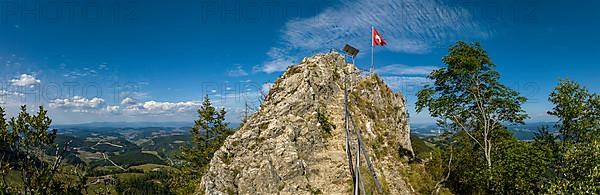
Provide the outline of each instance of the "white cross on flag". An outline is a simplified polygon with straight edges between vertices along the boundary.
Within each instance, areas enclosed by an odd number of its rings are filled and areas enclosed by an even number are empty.
[[[372,46],[377,46],[375,45],[383,46],[387,44],[386,42],[376,29],[373,26],[372,31]]]

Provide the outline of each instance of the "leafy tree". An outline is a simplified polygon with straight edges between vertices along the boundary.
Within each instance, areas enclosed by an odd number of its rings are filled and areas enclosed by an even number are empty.
[[[559,157],[560,151],[560,144],[557,140],[557,136],[553,135],[548,129],[548,127],[540,127],[536,133],[534,133],[533,140],[531,144],[535,149],[545,151],[547,156],[551,159],[552,163],[546,168],[548,169],[546,175],[548,177],[552,177],[555,175],[555,171],[557,167],[557,161]]]
[[[486,163],[480,163],[485,161],[480,148],[465,132],[461,131],[446,139],[435,143],[444,152],[435,156],[432,160],[426,163],[429,172],[437,178],[441,178],[442,183],[456,194],[529,194],[533,193],[537,194],[545,192],[542,184],[546,183],[550,180],[548,176],[551,165],[555,162],[555,156],[552,155],[551,147],[545,147],[546,145],[517,141],[507,129],[503,128],[493,132],[492,136],[496,139],[493,149],[492,168],[488,169]]]
[[[443,150],[452,149],[450,155],[441,153],[426,165],[432,169],[436,179],[446,174],[441,180],[454,192],[460,194],[593,194],[600,193],[600,124],[600,96],[589,91],[575,82],[566,80],[561,82],[550,95],[549,100],[556,105],[549,113],[560,119],[557,125],[561,135],[555,136],[545,127],[540,128],[531,143],[515,140],[504,125],[511,123],[522,123],[527,116],[521,108],[521,104],[527,100],[498,82],[499,74],[493,70],[494,65],[479,44],[467,44],[459,41],[442,60],[448,67],[433,71],[428,77],[434,81],[433,86],[427,86],[418,93],[417,111],[427,108],[431,115],[438,119],[438,124],[455,133],[448,137],[444,137],[437,145]],[[446,165],[442,162],[451,162]]]
[[[505,86],[499,82],[500,74],[493,69],[495,66],[484,49],[482,49],[479,43],[470,44],[460,41],[449,49],[449,54],[441,60],[448,66],[432,72],[428,77],[434,81],[433,86],[427,85],[417,93],[418,99],[416,104],[417,112],[421,112],[424,108],[428,108],[430,115],[438,119],[438,124],[451,127],[451,129],[464,132],[482,153],[485,165],[489,171],[492,167],[493,160],[494,132],[504,128],[504,123],[522,123],[527,118],[527,114],[522,110],[521,105],[527,100],[517,92]]]
[[[9,192],[13,192],[18,191],[25,194],[44,194],[67,193],[80,193],[80,189],[68,185],[67,181],[55,179],[55,176],[63,159],[67,146],[61,150],[57,150],[55,157],[51,160],[45,153],[46,149],[58,147],[53,143],[56,136],[56,129],[48,130],[52,121],[47,115],[47,112],[41,105],[36,115],[30,115],[27,111],[26,106],[22,106],[21,111],[17,118],[13,117],[8,122],[5,118],[5,111],[0,107],[0,175],[2,178],[0,180],[0,191]],[[6,176],[11,170],[19,172],[22,182],[22,186],[7,181]]]
[[[472,139],[465,131],[460,131],[449,137],[437,143],[444,152],[439,158],[441,162],[448,162],[452,157],[452,161],[450,165],[442,164],[450,173],[444,184],[458,194],[489,194],[499,190],[494,188],[499,179],[495,177],[489,177],[497,170],[502,169],[500,166],[494,166],[490,170],[485,163],[483,152],[478,144],[472,141]],[[493,152],[494,156],[493,163],[496,165],[503,159],[498,158],[500,152],[496,148],[513,139],[512,136],[506,129],[502,128],[494,131],[492,135],[495,139],[497,143]]]
[[[549,145],[555,145],[556,143],[556,137],[550,133],[549,128],[545,126],[540,128],[539,127],[538,131],[534,133],[534,138],[533,136],[534,142],[532,143],[536,144]]]
[[[225,140],[229,135],[233,134],[233,130],[228,127],[229,124],[225,121],[226,112],[224,108],[217,110],[212,104],[208,96],[205,96],[204,100],[198,112],[199,119],[195,121],[195,125],[190,131],[192,135],[193,147],[182,147],[182,154],[178,157],[184,161],[183,167],[181,168],[183,177],[175,177],[173,183],[175,188],[179,188],[180,193],[184,193],[193,192],[195,184],[199,183],[199,180],[206,169],[215,152],[222,146]]]
[[[548,192],[556,193],[575,194],[596,194],[600,193],[600,157],[600,119],[600,115],[599,111],[600,107],[600,96],[595,93],[591,93],[586,89],[573,81],[563,80],[559,84],[550,95],[549,100],[554,103],[555,107],[548,113],[558,117],[559,121],[557,125],[560,129],[563,140],[560,144],[559,152],[558,165],[555,170],[559,175],[548,187]]]
[[[600,158],[598,154],[600,154],[600,140],[596,140],[592,142],[578,143],[573,144],[571,143],[565,143],[564,150],[561,156],[561,166],[558,167],[559,177],[549,185],[548,192],[552,193],[575,194],[600,194],[600,167]]]
[[[584,88],[574,81],[566,80],[561,80],[556,88],[550,95],[549,99],[555,106],[548,114],[555,116],[559,118],[559,122],[557,126],[563,136],[563,140],[577,142],[584,138],[588,140],[599,136],[600,124],[600,95],[596,94],[590,94],[587,89]]]
[[[494,153],[495,165],[492,170],[493,179],[491,183],[491,188],[495,194],[540,194],[545,191],[541,186],[548,182],[548,177],[547,172],[554,161],[554,156],[552,155],[552,149],[547,147],[538,147],[535,145],[513,139],[506,139],[498,143]]]

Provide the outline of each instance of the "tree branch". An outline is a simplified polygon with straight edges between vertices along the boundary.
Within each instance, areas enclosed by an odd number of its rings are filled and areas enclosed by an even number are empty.
[[[56,153],[57,155],[56,159],[53,164],[50,174],[49,178],[48,176],[48,181],[46,181],[46,185],[49,185],[58,169],[64,158],[64,155],[72,141],[73,140],[69,140],[63,147],[62,151],[60,151],[57,149]],[[60,152],[60,154],[58,153]]]
[[[461,127],[465,133],[477,143],[480,147],[484,148],[482,144],[473,136],[472,136],[466,128],[458,121],[458,117],[455,115],[453,115],[454,119],[456,120],[454,120],[460,127],[461,125]]]
[[[0,168],[1,170],[3,166],[3,162],[5,161],[3,161],[6,154],[4,152],[1,159],[0,157]],[[2,175],[1,173],[2,180],[4,184],[8,185],[5,177],[5,176],[4,172]]]
[[[450,149],[450,156],[448,164],[448,172],[446,176],[446,177],[439,181],[438,181],[434,187],[435,190],[430,193],[433,195],[435,191],[435,194],[439,194],[439,190],[441,186],[441,184],[449,179],[451,171],[451,165],[453,157],[453,151],[451,146]]]

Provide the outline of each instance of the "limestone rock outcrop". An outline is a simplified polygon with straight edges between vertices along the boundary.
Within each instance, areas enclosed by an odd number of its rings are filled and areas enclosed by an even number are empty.
[[[199,191],[208,194],[339,194],[347,194],[352,192],[352,179],[345,150],[344,93],[344,80],[349,79],[349,109],[356,125],[361,131],[361,135],[385,194],[412,194],[410,186],[398,173],[407,166],[401,155],[402,151],[412,151],[408,121],[404,97],[398,93],[394,93],[377,75],[361,76],[359,71],[353,64],[347,63],[343,55],[333,52],[306,58],[299,64],[291,66],[274,84],[257,112],[250,116],[240,129],[226,140],[223,146],[216,152],[202,181]],[[377,192],[363,158],[361,162],[361,172],[365,189],[372,192]],[[351,137],[353,155],[356,150],[356,136]]]

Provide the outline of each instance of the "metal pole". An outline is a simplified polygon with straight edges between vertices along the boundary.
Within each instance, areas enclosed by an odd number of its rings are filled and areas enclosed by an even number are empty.
[[[370,172],[371,172],[372,179],[373,179],[379,193],[383,193],[382,187],[380,183],[379,182],[376,172],[371,162],[367,151],[361,138],[361,135],[359,135],[358,138],[359,145],[360,147],[360,151],[362,152],[367,163],[367,167],[368,167]],[[352,118],[351,116],[350,118]]]
[[[359,182],[361,182],[360,175],[360,142],[359,140],[360,132],[358,128],[354,128],[356,136],[357,136],[356,147],[356,166],[355,170],[356,176],[355,191],[355,195],[359,195],[360,193]],[[349,117],[349,119],[352,119],[350,116]]]
[[[356,176],[355,188],[354,192],[355,195],[359,195],[360,194],[359,183],[361,179],[360,178],[360,145],[359,147],[358,142],[357,140],[357,145],[356,162],[356,172],[355,170]]]
[[[355,174],[354,179],[354,193],[355,195],[359,195],[360,194],[360,190],[361,188],[359,187],[361,183],[360,174],[360,146],[357,139],[357,145],[356,150],[357,148],[356,159],[356,165],[354,169]],[[345,90],[346,97],[345,98],[346,119],[346,128],[348,135],[350,119],[351,120],[353,120],[349,112],[348,107],[348,90]],[[350,76],[350,71],[346,76],[346,78]],[[348,85],[348,79],[346,79],[346,85]],[[353,64],[354,62],[354,56],[353,58]],[[357,133],[356,130],[355,128],[355,133]],[[354,121],[350,121],[353,123],[354,123]]]
[[[353,181],[355,180],[354,175],[354,171],[353,167],[352,156],[350,148],[350,137],[349,128],[350,120],[349,122],[348,103],[348,93],[347,89],[348,81],[348,75],[345,75],[344,80],[345,78],[344,87],[344,92],[345,120],[345,124],[346,142],[345,147],[347,155],[349,165],[350,173],[353,177]]]
[[[371,43],[372,41],[371,47],[372,45],[371,50],[371,68],[370,72],[373,73],[374,73],[375,69],[374,68],[374,42],[373,38],[374,32],[374,26],[372,26],[371,33]]]
[[[371,161],[370,160],[369,156],[360,134],[358,134],[357,137],[360,149],[360,150],[363,154],[372,177],[379,193],[383,193],[383,190],[381,184],[380,184],[375,170]],[[355,122],[354,124],[353,116],[349,114],[348,118],[351,122],[351,127],[355,129],[356,131],[361,132],[359,127],[357,129]]]

